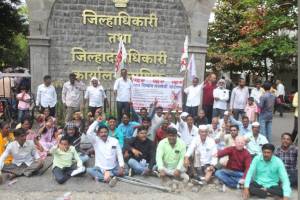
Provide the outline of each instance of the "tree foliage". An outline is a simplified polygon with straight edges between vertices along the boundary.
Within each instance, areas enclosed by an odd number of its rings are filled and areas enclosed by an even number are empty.
[[[208,56],[208,62],[214,70],[240,71],[244,70],[248,70],[267,77],[270,72],[277,74],[285,70],[296,69],[297,43],[296,33],[297,29],[297,17],[298,13],[296,0],[218,0],[215,10],[215,20],[209,26],[208,45],[209,43]]]
[[[20,66],[24,66],[28,58],[28,43],[26,37],[28,34],[28,24],[26,14],[27,16],[27,11],[26,7],[20,5],[20,0],[0,0],[0,67],[12,66],[13,67]]]

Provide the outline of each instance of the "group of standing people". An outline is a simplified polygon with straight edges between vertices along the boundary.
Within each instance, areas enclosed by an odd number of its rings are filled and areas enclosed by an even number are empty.
[[[231,90],[227,89],[228,85],[226,80],[221,78],[218,81],[214,73],[208,75],[204,82],[200,84],[198,78],[193,78],[192,85],[184,89],[184,93],[187,95],[187,99],[185,107],[185,111],[194,117],[198,117],[199,110],[203,110],[209,123],[211,123],[212,118],[216,117],[223,118],[225,112],[228,111],[233,113],[233,117],[237,120],[247,115],[251,123],[257,121],[261,124],[261,133],[266,136],[270,142],[272,139],[272,119],[276,111],[279,111],[281,117],[283,117],[283,113],[285,98],[285,90],[284,86],[280,80],[277,80],[275,85],[277,89],[275,89],[271,82],[265,81],[262,85],[262,81],[258,80],[255,83],[255,87],[251,88],[247,87],[245,79],[241,78],[239,80],[238,85]],[[296,99],[298,94],[296,93],[294,98],[293,105],[297,110]],[[293,135],[293,141],[295,138],[298,130],[294,128]],[[295,126],[297,129],[296,122],[295,122]]]

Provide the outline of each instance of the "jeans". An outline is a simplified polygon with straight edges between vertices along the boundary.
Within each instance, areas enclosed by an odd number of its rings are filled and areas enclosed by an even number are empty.
[[[128,164],[130,168],[133,168],[131,169],[135,172],[134,173],[139,175],[143,173],[147,168],[148,170],[148,163],[144,162],[146,163],[140,162],[132,158],[131,157],[128,161]]]
[[[124,113],[129,114],[130,112],[130,107],[129,102],[121,102],[117,101],[117,117],[118,123],[121,123],[122,116]]]
[[[62,168],[62,169],[58,167],[54,167],[52,171],[53,175],[54,175],[55,179],[59,184],[63,184],[64,183],[70,178],[73,171],[77,168],[76,165],[72,165],[71,167],[66,167]],[[82,172],[82,173],[75,175],[78,176],[83,174],[86,172]]]
[[[186,107],[186,112],[190,114],[193,118],[197,116],[198,114],[198,106],[191,107],[187,106]]]
[[[83,153],[79,155],[80,159],[81,160],[83,164],[87,162],[89,160],[89,156],[85,154],[84,155]]]
[[[87,173],[95,179],[100,182],[103,182],[104,180],[104,170],[103,170],[98,167],[95,167],[91,168],[87,168]],[[119,166],[117,165],[116,167],[110,170],[107,170],[110,172],[110,176],[112,177],[114,176],[118,176],[119,170]],[[124,169],[125,171],[126,176],[129,173]]]
[[[25,117],[29,115],[29,110],[18,110],[18,122],[22,122]]]
[[[215,176],[227,186],[231,188],[237,188],[238,183],[241,178],[242,178],[244,173],[243,172],[235,171],[227,169],[220,169],[215,172]]]
[[[259,197],[260,198],[266,198],[268,196],[268,192],[269,193],[276,196],[283,197],[283,192],[282,187],[278,186],[273,186],[269,188],[266,189],[266,191],[260,188],[263,188],[263,186],[258,184],[259,183],[253,182],[250,185],[249,190],[251,195],[254,195]]]
[[[289,178],[291,186],[292,187],[297,187],[298,185],[298,172],[293,170],[294,171],[290,170],[287,170],[287,171]]]
[[[271,143],[272,135],[272,121],[267,121],[265,120],[261,117],[259,121],[260,125],[260,133],[263,135],[268,139],[269,143]]]
[[[220,109],[218,108],[214,108],[213,111],[212,117],[219,117],[221,120],[223,118],[225,110]]]
[[[245,113],[243,109],[233,109],[233,117],[237,120],[239,120],[239,116],[242,116],[240,117],[244,116]]]

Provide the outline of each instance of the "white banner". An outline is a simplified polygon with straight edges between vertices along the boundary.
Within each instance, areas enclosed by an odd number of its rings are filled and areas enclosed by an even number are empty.
[[[132,77],[132,83],[133,83],[131,99],[135,110],[139,111],[140,108],[144,107],[149,108],[151,103],[153,103],[156,99],[158,102],[158,106],[164,107],[164,112],[170,108],[175,109],[177,106],[179,110],[182,110],[182,96],[183,78],[161,77],[139,77],[136,76]]]

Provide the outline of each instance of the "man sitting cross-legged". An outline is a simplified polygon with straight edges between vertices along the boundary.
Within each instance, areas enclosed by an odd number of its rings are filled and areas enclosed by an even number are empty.
[[[245,187],[243,195],[244,199],[248,199],[250,194],[257,196],[260,198],[265,198],[268,196],[273,195],[278,196],[286,200],[290,197],[291,191],[290,182],[284,164],[281,159],[273,155],[275,149],[274,145],[270,144],[264,144],[262,147],[262,155],[257,155],[253,160],[246,176],[244,187]],[[279,185],[279,181],[282,183]]]
[[[82,171],[77,175],[85,173],[85,171],[83,167],[82,162],[74,146],[70,146],[71,140],[70,136],[66,135],[63,136],[58,138],[58,145],[51,148],[50,152],[53,156],[53,169],[52,171],[56,181],[60,184],[62,184],[68,180],[71,176],[73,172],[77,168]],[[76,165],[72,163],[74,159],[76,161]]]
[[[195,160],[200,160],[200,166],[194,166],[197,170],[197,179],[204,181],[207,183],[210,181],[213,174],[215,170],[215,166],[217,163],[216,152],[217,154],[217,147],[213,138],[208,137],[208,127],[205,125],[200,125],[199,128],[199,132],[198,136],[193,139],[191,144],[188,148],[187,153],[186,151],[184,163],[186,167],[190,166],[190,158],[193,154]]]
[[[189,177],[185,172],[185,170],[183,166],[184,160],[184,156],[186,152],[186,146],[184,142],[180,139],[177,136],[177,130],[174,128],[168,128],[167,131],[167,138],[164,139],[160,141],[157,148],[156,157],[156,161],[158,170],[161,178],[165,178],[167,176],[172,176],[176,178],[182,178],[186,183],[189,179]]]
[[[21,128],[14,131],[15,141],[8,144],[3,154],[1,155],[0,160],[0,170],[7,173],[11,174],[11,177],[23,176],[23,175],[28,177],[31,176],[36,173],[43,167],[43,163],[38,154],[35,148],[34,142],[32,141],[27,141],[26,138],[27,133],[25,132],[27,131],[22,128]],[[13,159],[12,164],[6,165],[4,165],[4,162],[8,155],[12,155]]]
[[[246,175],[250,165],[252,158],[249,152],[244,148],[245,144],[245,139],[241,136],[237,136],[235,140],[235,146],[232,146],[228,147],[223,150],[218,151],[217,156],[220,158],[226,156],[230,157],[229,158],[225,169],[220,169],[216,171],[215,176],[223,183],[227,186],[231,188],[238,188],[241,186],[238,184],[242,184],[244,183],[244,179]]]
[[[93,177],[97,181],[105,182],[109,182],[112,180],[111,177],[116,176],[124,176],[125,173],[123,155],[118,140],[112,137],[108,136],[108,129],[106,125],[102,122],[102,118],[100,117],[91,124],[87,132],[87,135],[91,142],[94,148],[95,152],[95,167],[87,169],[87,173]]]
[[[125,146],[125,158],[128,157],[128,164],[131,169],[132,169],[134,174],[145,175],[149,175],[152,170],[155,161],[154,152],[155,154],[155,149],[154,144],[151,140],[147,138],[147,128],[142,126],[137,129],[137,136],[128,141]]]

